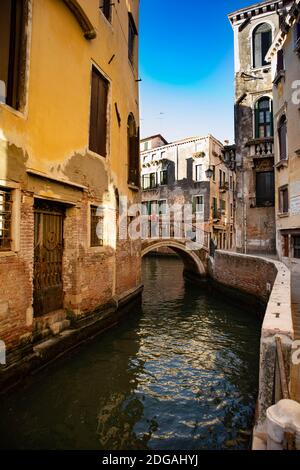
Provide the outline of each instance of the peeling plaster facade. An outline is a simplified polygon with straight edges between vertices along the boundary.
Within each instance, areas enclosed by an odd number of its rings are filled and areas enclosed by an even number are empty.
[[[276,247],[275,212],[274,201],[259,203],[257,195],[257,183],[258,173],[274,174],[274,144],[273,131],[269,137],[257,137],[255,121],[256,117],[255,111],[259,99],[265,97],[272,100],[273,92],[271,66],[268,62],[260,67],[255,66],[253,60],[254,54],[253,35],[256,27],[263,24],[270,26],[272,38],[276,37],[279,27],[279,14],[290,5],[289,1],[280,0],[276,1],[266,1],[237,11],[228,15],[234,31],[235,59],[235,127],[237,184],[236,243],[237,251],[244,253],[275,253]]]
[[[235,249],[234,243],[235,237],[234,231],[235,221],[235,171],[231,161],[227,161],[223,145],[213,136],[209,135],[204,137],[187,138],[167,145],[163,145],[163,140],[157,136],[143,140],[141,144],[142,186],[142,204],[153,203],[163,201],[170,206],[183,205],[188,204],[193,206],[193,200],[198,196],[202,197],[203,210],[202,215],[206,243],[208,247],[211,238],[219,248],[228,249]],[[151,174],[155,174],[155,184],[153,188],[145,188],[143,182]],[[215,177],[207,178],[206,171],[211,167],[215,167]],[[166,171],[166,181],[162,181],[161,172]],[[147,141],[149,150],[144,150]],[[222,174],[222,182],[220,178],[220,170]]]
[[[269,52],[269,59],[272,63],[272,70],[274,105],[275,150],[275,180],[277,245],[277,251],[280,259],[286,258],[294,263],[300,264],[298,252],[296,248],[295,238],[300,236],[300,117],[299,113],[300,103],[300,43],[297,34],[297,25],[300,21],[300,0],[295,0],[289,15],[285,18]],[[286,129],[287,152],[286,159],[282,158],[280,149],[278,128],[280,120],[285,115],[287,124]],[[288,193],[288,205],[284,208],[280,199],[280,192],[282,188],[286,188]],[[282,68],[278,66],[278,54],[282,51],[284,60]]]
[[[23,99],[20,109],[16,110],[4,103],[0,103],[0,190],[9,190],[12,197],[12,242],[9,250],[0,250],[0,338],[6,343],[9,363],[13,363],[38,341],[50,337],[111,303],[116,304],[130,294],[132,298],[139,289],[141,280],[140,241],[119,240],[117,220],[119,196],[128,196],[128,204],[140,202],[140,190],[128,186],[127,120],[130,112],[139,123],[138,64],[138,41],[135,37],[133,63],[128,59],[128,41],[124,36],[128,31],[128,17],[132,17],[138,29],[139,0],[131,0],[112,4],[111,22],[104,17],[97,0],[64,1],[54,0],[28,0],[26,7],[25,31],[26,45]],[[61,310],[37,317],[33,304],[34,291],[36,208],[42,201],[60,208],[63,213],[63,251],[62,264],[63,304]],[[106,158],[89,150],[89,134],[92,66],[96,67],[108,82]],[[103,246],[91,247],[91,205],[103,207]]]

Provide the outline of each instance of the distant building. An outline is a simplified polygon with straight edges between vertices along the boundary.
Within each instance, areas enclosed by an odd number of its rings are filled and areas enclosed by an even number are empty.
[[[267,59],[272,61],[272,71],[274,107],[275,153],[275,189],[277,241],[277,250],[280,258],[300,259],[300,115],[299,111],[300,107],[300,0],[295,0],[288,14],[282,18],[279,31],[273,43]]]
[[[273,89],[271,67],[266,55],[279,30],[280,16],[292,2],[284,0],[269,0],[234,12],[228,15],[234,31],[235,57],[235,131],[236,153],[237,192],[236,233],[236,243],[237,251],[247,253],[274,253],[276,249],[275,210],[274,146],[273,105]]]
[[[190,204],[194,214],[198,211],[202,214],[204,232],[222,249],[234,249],[235,198],[235,183],[234,160],[230,160],[230,151],[225,153],[223,145],[212,135],[204,137],[189,138],[165,145],[157,146],[158,140],[163,144],[166,140],[159,136],[141,140],[142,187],[142,199],[146,213],[150,214],[159,207],[158,211],[162,214],[170,206]],[[148,150],[144,150],[146,141],[148,145]],[[206,173],[210,170],[210,179]]]
[[[152,136],[141,140],[141,151],[146,151],[150,150],[166,145],[168,145],[168,143],[161,134],[157,134],[157,135]]]

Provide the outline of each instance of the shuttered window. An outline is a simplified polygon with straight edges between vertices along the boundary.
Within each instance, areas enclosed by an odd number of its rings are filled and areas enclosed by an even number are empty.
[[[202,213],[204,210],[204,198],[201,194],[200,196],[195,196],[193,197],[192,206],[193,213]]]
[[[0,5],[0,96],[0,101],[18,110],[21,108],[21,102],[23,93],[24,67],[25,60],[24,55],[26,52],[26,45],[24,40],[25,34],[25,29],[24,20],[27,9],[27,0],[1,0]]]
[[[257,207],[274,206],[275,195],[274,190],[275,192],[274,175],[274,171],[267,172],[256,172],[256,203]]]
[[[140,150],[139,131],[136,127],[135,119],[131,113],[128,118],[127,126],[128,140],[128,184],[134,186],[138,188],[140,187]]]
[[[94,66],[92,70],[91,98],[90,115],[90,125],[89,146],[90,150],[106,158],[107,124],[107,109],[108,87],[109,86],[108,82]]]
[[[9,251],[11,248],[12,237],[11,233],[12,225],[12,194],[10,190],[0,188],[0,251]]]
[[[268,51],[271,46],[272,42],[272,29],[270,25],[266,23],[257,26],[253,33],[253,64],[254,68],[257,68],[265,66],[269,64],[265,58]]]
[[[278,127],[279,150],[280,152],[280,160],[286,160],[287,158],[287,132],[286,117],[284,114],[280,119]]]

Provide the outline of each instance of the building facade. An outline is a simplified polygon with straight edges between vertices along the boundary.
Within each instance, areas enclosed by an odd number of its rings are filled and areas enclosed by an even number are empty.
[[[234,12],[228,16],[234,31],[235,59],[235,127],[237,183],[236,242],[237,251],[245,253],[276,253],[275,209],[274,141],[273,108],[273,90],[271,64],[266,57],[268,51],[279,30],[280,15],[284,14],[291,2],[283,0],[273,1],[268,0]]]
[[[39,341],[52,337],[70,325],[74,328],[99,320],[103,308],[109,304],[114,311],[123,299],[135,295],[140,285],[140,241],[119,240],[117,222],[119,197],[127,196],[129,203],[140,202],[139,148],[138,143],[139,107],[138,84],[138,21],[139,1],[113,2],[94,0],[2,0],[0,7],[0,338],[6,345],[9,366]]]
[[[190,138],[164,145],[165,140],[159,136],[154,136],[155,142],[151,142],[151,138],[143,139],[141,143],[142,187],[142,198],[145,214],[149,216],[155,214],[165,215],[169,209],[178,205],[181,209],[186,205],[190,206],[193,217],[197,219],[203,228],[203,234],[207,244],[211,238],[220,249],[234,249],[235,201],[235,183],[234,160],[229,152],[225,152],[223,145],[210,135],[205,137]],[[168,237],[169,233],[163,234]],[[172,236],[177,236],[173,232]]]
[[[300,116],[299,112],[300,106],[300,0],[295,0],[288,14],[283,17],[280,25],[280,29],[269,52],[269,59],[272,63],[273,94],[274,98],[275,160],[275,185],[277,249],[280,259],[288,258],[294,262],[299,262],[300,256]]]

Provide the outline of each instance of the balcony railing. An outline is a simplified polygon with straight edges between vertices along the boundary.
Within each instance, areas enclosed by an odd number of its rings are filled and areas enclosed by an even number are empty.
[[[182,220],[182,221],[170,218],[170,220],[166,219],[166,216],[159,216],[154,214],[152,215],[146,215],[142,216],[142,238],[145,239],[151,238],[156,239],[170,239],[172,238],[191,241],[200,244],[208,249],[209,245],[210,236],[209,232],[204,231],[199,222],[198,225],[194,217],[190,222]]]
[[[248,146],[250,149],[249,153],[252,158],[262,158],[273,157],[274,155],[274,137],[269,137],[271,138],[256,139],[248,142]]]

